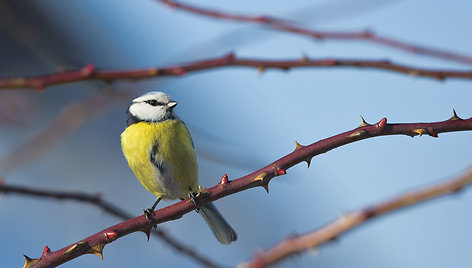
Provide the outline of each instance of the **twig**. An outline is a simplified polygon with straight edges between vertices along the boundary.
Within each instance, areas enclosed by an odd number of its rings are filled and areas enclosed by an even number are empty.
[[[265,251],[259,252],[255,255],[253,259],[242,264],[237,267],[252,268],[262,268],[278,262],[297,253],[309,250],[336,239],[342,234],[372,219],[390,212],[420,204],[421,203],[442,196],[456,193],[468,186],[472,183],[472,170],[469,170],[466,174],[458,178],[441,182],[406,193],[394,198],[378,204],[356,211],[347,214],[319,229],[301,236],[288,238],[278,244],[272,248]]]
[[[98,194],[90,194],[67,191],[62,191],[44,190],[22,186],[7,185],[0,179],[0,192],[20,194],[30,196],[42,197],[63,200],[73,200],[81,202],[88,203],[103,209],[107,213],[115,216],[124,220],[132,219],[133,215],[129,214],[113,204],[105,200]],[[202,255],[190,247],[172,237],[161,229],[156,229],[151,232],[154,236],[164,241],[169,246],[178,252],[188,256],[203,266],[216,268],[221,266],[216,264],[208,258]]]
[[[229,181],[227,175],[223,176],[220,182],[215,186],[200,192],[195,202],[188,199],[158,210],[147,218],[143,215],[107,228],[95,234],[54,252],[47,251],[38,259],[27,258],[26,267],[54,267],[87,253],[100,254],[106,244],[113,242],[118,238],[137,231],[148,232],[153,225],[177,219],[205,204],[235,193],[259,186],[268,190],[269,181],[274,177],[286,174],[287,169],[303,161],[310,163],[312,157],[343,145],[376,136],[391,135],[407,135],[412,137],[423,134],[437,137],[439,133],[472,130],[472,117],[464,120],[458,117],[454,111],[452,118],[445,121],[430,123],[412,123],[388,124],[386,118],[381,119],[378,123],[371,125],[362,120],[362,124],[357,128],[305,146],[296,143],[296,149],[291,153],[257,171],[233,181]]]
[[[288,22],[287,20],[270,16],[258,16],[242,15],[202,8],[170,0],[156,0],[172,8],[179,9],[195,14],[218,19],[252,23],[265,25],[279,31],[283,31],[306,36],[319,40],[331,39],[348,40],[362,40],[404,51],[411,53],[424,55],[468,64],[472,65],[472,57],[456,53],[421,46],[404,42],[376,34],[370,31],[346,32],[326,32],[308,29]]]
[[[299,59],[285,60],[268,60],[260,59],[238,58],[232,53],[221,57],[191,62],[168,67],[127,70],[97,70],[90,64],[79,70],[54,73],[38,76],[7,78],[0,79],[0,89],[19,88],[30,88],[43,91],[45,87],[54,85],[74,82],[79,81],[94,80],[111,81],[120,79],[123,80],[133,80],[164,76],[181,76],[187,73],[204,70],[231,66],[250,67],[256,68],[261,72],[271,68],[273,69],[288,70],[292,68],[309,67],[325,68],[342,67],[351,67],[383,70],[406,74],[413,76],[418,76],[431,78],[442,80],[449,78],[472,79],[472,71],[446,70],[436,70],[420,68],[397,64],[386,60],[362,60],[340,59],[309,59],[303,56]]]

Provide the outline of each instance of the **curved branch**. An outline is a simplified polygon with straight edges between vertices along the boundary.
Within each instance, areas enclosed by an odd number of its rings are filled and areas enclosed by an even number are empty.
[[[356,211],[347,214],[321,228],[314,231],[298,237],[290,237],[268,250],[256,254],[253,259],[238,266],[246,268],[258,268],[265,267],[278,262],[288,257],[298,253],[312,249],[338,238],[338,236],[372,219],[390,212],[409,207],[442,196],[456,193],[468,186],[472,183],[472,170],[469,170],[466,174],[458,178],[441,182],[406,193],[381,203]]]
[[[118,238],[134,232],[150,230],[153,225],[177,219],[205,204],[235,193],[260,186],[268,190],[269,181],[274,177],[286,174],[287,169],[303,161],[310,163],[312,157],[349,143],[377,136],[392,135],[407,135],[412,137],[423,134],[437,137],[439,133],[472,130],[472,117],[465,120],[458,117],[455,112],[449,120],[432,123],[412,123],[388,124],[386,118],[381,119],[378,123],[371,125],[362,120],[362,124],[357,128],[305,146],[296,143],[296,148],[293,152],[262,168],[252,173],[230,182],[226,174],[216,186],[201,191],[194,202],[188,199],[155,211],[148,219],[144,216],[137,217],[107,228],[80,241],[53,252],[47,251],[39,258],[34,260],[27,258],[27,267],[53,267],[87,253],[100,254],[105,245],[114,241]]]
[[[106,82],[117,80],[133,80],[165,76],[181,76],[191,72],[232,66],[249,67],[255,68],[262,72],[268,69],[272,69],[289,70],[293,68],[309,67],[324,68],[347,67],[353,67],[367,69],[375,69],[407,74],[413,76],[418,76],[442,80],[449,78],[472,79],[472,71],[436,70],[420,68],[397,64],[386,60],[362,60],[340,59],[310,59],[303,57],[299,59],[285,60],[268,60],[260,59],[238,58],[232,53],[221,57],[191,62],[173,66],[158,68],[153,68],[129,70],[97,70],[90,64],[79,70],[54,73],[38,76],[7,78],[0,79],[0,89],[17,88],[32,88],[38,90],[44,90],[45,87],[60,84],[90,80],[101,80]]]
[[[408,52],[410,53],[424,55],[472,65],[472,57],[465,55],[417,45],[404,42],[376,34],[370,31],[346,32],[326,32],[308,29],[291,23],[283,19],[269,16],[255,16],[235,14],[202,8],[170,0],[156,0],[172,8],[179,9],[195,14],[218,19],[252,23],[265,25],[279,31],[283,31],[306,36],[319,40],[331,39],[346,40],[361,40]]]
[[[76,192],[64,191],[42,190],[34,188],[21,186],[7,185],[0,179],[0,192],[7,193],[23,194],[23,195],[40,197],[51,198],[62,200],[71,200],[88,203],[103,209],[107,213],[115,216],[124,220],[132,219],[133,215],[129,214],[113,204],[105,200],[98,194],[89,194]],[[165,242],[169,246],[178,252],[186,255],[193,259],[197,262],[204,266],[217,268],[222,266],[215,264],[213,261],[197,252],[190,247],[172,237],[161,229],[154,229],[152,234]]]

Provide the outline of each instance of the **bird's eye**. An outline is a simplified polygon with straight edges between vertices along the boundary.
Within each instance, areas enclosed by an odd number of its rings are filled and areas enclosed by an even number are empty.
[[[155,100],[148,100],[145,102],[153,106],[158,106],[156,105],[162,104]]]

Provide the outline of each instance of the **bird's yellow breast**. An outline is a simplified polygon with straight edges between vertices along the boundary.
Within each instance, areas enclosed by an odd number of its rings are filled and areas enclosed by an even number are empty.
[[[156,196],[166,199],[186,198],[190,188],[196,192],[198,185],[198,170],[195,153],[190,135],[185,125],[178,119],[174,119],[156,123],[154,122],[141,122],[133,124],[127,127],[121,135],[121,141],[122,149],[130,167],[144,187]]]

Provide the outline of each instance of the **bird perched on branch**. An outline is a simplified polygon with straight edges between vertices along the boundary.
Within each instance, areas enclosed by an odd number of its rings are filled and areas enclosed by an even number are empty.
[[[195,193],[199,189],[198,176],[198,169],[194,146],[189,131],[183,122],[174,114],[173,110],[177,104],[167,94],[160,92],[149,92],[133,100],[127,111],[127,127],[121,135],[121,141],[122,149],[130,167],[143,186],[157,198],[152,207],[145,210],[145,215],[150,215],[154,210],[160,200],[184,199]],[[236,240],[237,236],[235,232],[218,211],[214,205],[210,203],[200,207],[199,210],[220,243],[228,244]]]

